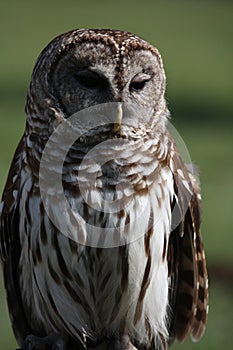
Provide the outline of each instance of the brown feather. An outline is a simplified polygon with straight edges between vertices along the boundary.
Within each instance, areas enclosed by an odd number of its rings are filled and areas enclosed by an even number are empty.
[[[173,158],[174,172],[174,185],[176,189],[177,195],[173,213],[175,217],[173,224],[177,224],[177,212],[181,221],[179,225],[175,227],[170,237],[168,252],[168,257],[169,275],[171,279],[170,303],[172,314],[172,320],[170,326],[171,343],[175,338],[182,343],[190,334],[195,341],[200,339],[204,332],[207,320],[208,300],[208,278],[203,244],[200,229],[200,223],[201,219],[199,195],[197,186],[194,187],[187,170],[176,151]],[[187,181],[190,190],[192,194],[191,199],[186,185],[184,186],[183,180]],[[181,169],[185,179],[180,178],[178,169]],[[184,204],[188,204],[186,211]]]

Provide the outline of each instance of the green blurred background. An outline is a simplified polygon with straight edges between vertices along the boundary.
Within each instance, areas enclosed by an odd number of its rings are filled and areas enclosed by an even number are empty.
[[[74,28],[91,27],[114,28],[135,32],[159,48],[164,61],[167,77],[167,99],[172,115],[172,121],[185,141],[194,162],[199,165],[203,199],[203,223],[202,228],[210,274],[210,310],[207,330],[201,342],[194,344],[188,341],[183,345],[175,345],[173,349],[218,349],[222,346],[232,349],[233,337],[233,244],[231,234],[233,226],[233,85],[233,3],[229,1],[137,1],[71,1],[9,1],[0,4],[0,37],[1,41],[0,68],[0,192],[4,185],[12,156],[24,128],[25,120],[24,110],[25,96],[33,66],[38,55],[44,46],[56,35]],[[13,350],[16,346],[10,326],[3,287],[0,280],[0,350]]]

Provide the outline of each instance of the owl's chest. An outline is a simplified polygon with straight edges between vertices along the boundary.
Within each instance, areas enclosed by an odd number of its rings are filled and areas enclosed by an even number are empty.
[[[112,323],[117,325],[125,316],[125,311],[128,307],[128,318],[129,326],[139,311],[138,300],[143,284],[149,254],[151,258],[151,269],[148,274],[148,280],[152,279],[144,301],[143,318],[157,315],[158,323],[165,313],[167,302],[167,278],[166,265],[162,258],[166,252],[171,220],[170,205],[173,194],[172,189],[172,175],[168,169],[164,168],[151,180],[151,187],[148,182],[141,183],[129,181],[124,184],[125,177],[119,172],[114,178],[108,168],[105,176],[100,177],[85,188],[79,187],[77,192],[69,190],[64,186],[68,203],[75,219],[71,221],[66,212],[59,215],[55,204],[50,207],[51,211],[47,213],[42,221],[38,222],[38,212],[42,210],[39,196],[26,208],[22,200],[21,207],[21,221],[20,226],[22,246],[23,246],[20,263],[24,268],[24,275],[21,281],[22,292],[29,297],[27,304],[37,308],[38,319],[44,320],[46,314],[48,324],[54,315],[48,313],[46,305],[50,303],[48,293],[63,295],[55,300],[56,308],[63,313],[66,321],[72,332],[71,315],[74,319],[74,324],[87,325],[92,328],[97,329],[100,324],[104,327]],[[30,215],[32,223],[30,231],[24,232]],[[135,331],[132,327],[132,333],[142,328],[142,324],[138,323]],[[80,237],[84,240],[84,245],[78,245]],[[153,300],[156,292],[158,294],[157,303]],[[42,301],[40,295],[45,295],[46,303]],[[64,304],[62,300],[66,300],[68,308],[64,309]],[[31,293],[26,294],[29,285]],[[71,287],[76,294],[70,294]],[[162,299],[163,305],[162,312],[160,305]],[[160,290],[166,291],[160,296]],[[81,304],[73,301],[82,300]],[[76,319],[78,314],[81,319]]]
[[[91,162],[85,160],[78,166],[74,166],[72,172],[68,173],[64,179],[63,184],[66,196],[68,200],[75,199],[77,208],[80,203],[86,203],[91,207],[108,212],[115,213],[117,208],[122,209],[128,206],[133,199],[138,199],[144,196],[149,196],[155,189],[158,184],[159,187],[161,183],[171,175],[168,169],[161,169],[157,161],[153,159],[149,164],[126,162],[124,158],[120,159],[112,159],[101,164],[96,163],[92,158]],[[68,190],[72,187],[72,191]]]
[[[87,245],[98,247],[113,247],[129,243],[143,236],[150,228],[152,222],[158,222],[167,221],[169,214],[170,205],[173,195],[173,183],[171,171],[168,167],[161,167],[156,161],[152,161],[144,166],[140,163],[136,164],[125,164],[121,159],[117,159],[104,163],[101,167],[88,164],[85,168],[80,168],[78,172],[73,173],[64,185],[66,198],[70,206],[80,219],[78,228],[81,225],[85,232],[85,241]],[[69,188],[76,188],[76,191],[70,191]]]

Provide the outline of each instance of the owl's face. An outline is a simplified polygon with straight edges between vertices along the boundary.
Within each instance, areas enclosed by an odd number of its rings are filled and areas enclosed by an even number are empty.
[[[132,105],[135,110],[144,110],[139,116],[135,127],[139,128],[143,126],[148,127],[164,110],[165,75],[160,55],[156,49],[140,38],[125,32],[105,30],[77,30],[65,34],[55,39],[49,44],[40,57],[35,68],[29,93],[33,96],[33,82],[35,82],[35,88],[37,96],[40,89],[43,101],[47,101],[49,110],[55,110],[66,118],[79,111],[95,105],[111,102],[121,102],[126,105]],[[37,100],[38,108],[40,110],[39,104]]]

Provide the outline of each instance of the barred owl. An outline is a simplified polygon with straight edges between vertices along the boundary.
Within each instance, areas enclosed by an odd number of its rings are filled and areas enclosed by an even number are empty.
[[[109,30],[74,30],[57,37],[42,51],[35,66],[27,96],[26,110],[27,116],[26,129],[17,149],[10,169],[1,204],[0,229],[0,251],[10,317],[17,342],[24,349],[55,349],[63,350],[96,348],[103,349],[165,349],[175,340],[182,342],[190,335],[196,341],[202,336],[206,326],[208,303],[208,283],[205,257],[200,228],[200,198],[198,180],[185,166],[174,141],[167,128],[168,111],[165,99],[165,75],[161,57],[157,49],[142,39],[128,32]],[[64,154],[63,148],[72,126],[59,140],[53,137],[57,130],[68,123],[72,115],[76,115],[74,128],[82,136],[74,138]],[[112,119],[100,125],[91,123],[89,116],[101,114],[110,115]],[[62,188],[53,186],[55,173],[61,174]],[[42,196],[39,176],[47,186]],[[62,158],[62,171],[58,172],[57,164]],[[57,194],[62,189],[64,197],[62,202]],[[47,156],[41,171],[41,164],[44,152]],[[113,202],[115,210],[109,210]],[[104,233],[103,237],[99,232],[100,227]],[[98,147],[94,157],[92,151]]]

